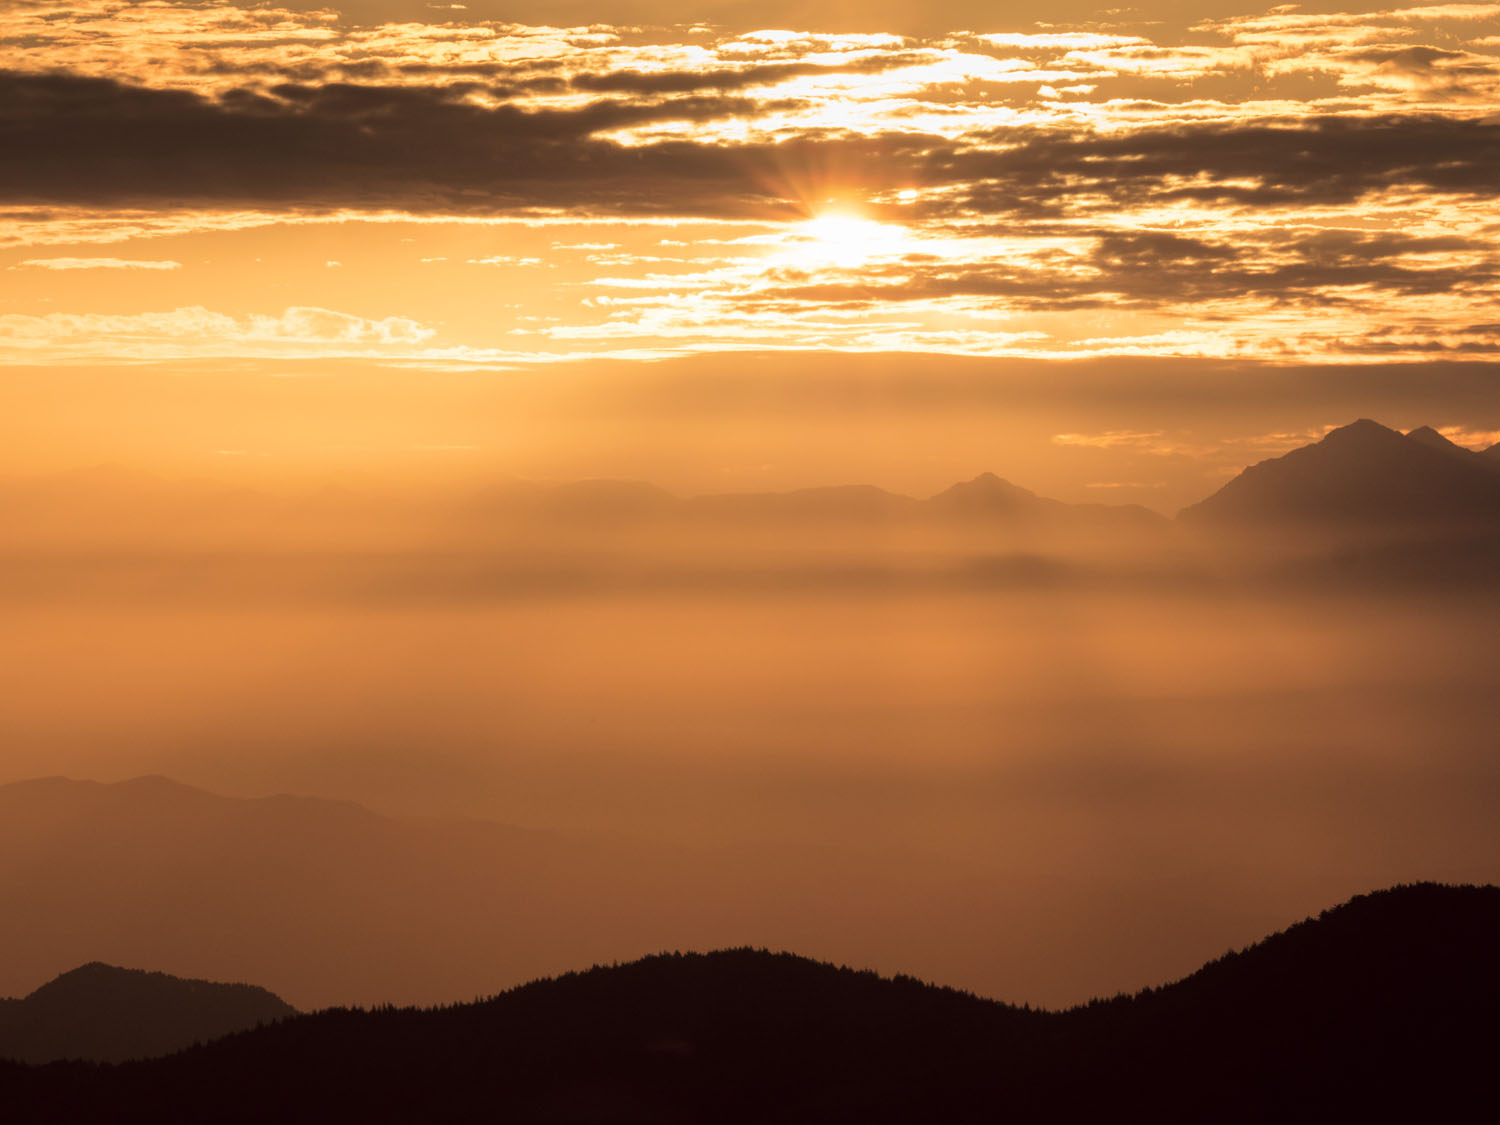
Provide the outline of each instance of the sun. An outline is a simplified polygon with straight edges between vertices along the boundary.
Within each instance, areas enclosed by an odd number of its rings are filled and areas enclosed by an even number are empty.
[[[806,269],[853,269],[876,259],[899,256],[909,247],[910,236],[902,226],[870,220],[847,212],[829,211],[788,228],[776,255],[778,262]]]

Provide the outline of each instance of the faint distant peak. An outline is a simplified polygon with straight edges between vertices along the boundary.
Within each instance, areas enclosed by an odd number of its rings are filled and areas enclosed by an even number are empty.
[[[1011,504],[1018,506],[1034,504],[1041,500],[1036,494],[990,472],[986,471],[970,480],[958,483],[932,497],[932,502],[940,504],[954,503],[963,504],[976,503],[988,505]]]

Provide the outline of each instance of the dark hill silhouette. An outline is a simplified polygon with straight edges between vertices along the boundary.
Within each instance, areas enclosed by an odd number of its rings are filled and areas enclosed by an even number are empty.
[[[1178,1105],[1216,1105],[1215,1121],[1457,1119],[1452,1111],[1496,1105],[1485,1078],[1500,1042],[1500,961],[1493,954],[1500,931],[1500,888],[1418,884],[1358,897],[1238,953],[1229,954],[1174,985],[1084,1009],[1086,1015],[1120,1031],[1108,1069],[1119,1082],[1169,1082]],[[1161,1065],[1168,1058],[1178,1060],[1166,1078]]]
[[[296,1010],[268,991],[255,986],[183,979],[163,973],[119,968],[95,962],[63,974],[23,998],[0,1002],[0,1057],[35,1063],[67,1058],[112,1061],[164,1055],[203,1041],[298,1014]]]
[[[1494,1115],[1492,1064],[1500,1039],[1500,889],[1417,885],[1361,897],[1215,963],[1177,984],[1060,1013],[1023,1010],[903,979],[889,980],[795,957],[743,949],[703,955],[666,955],[535,983],[483,1002],[440,1010],[327,1011],[222,1039],[171,1057],[110,1067],[0,1068],[0,1090],[11,1120],[409,1121],[486,1119],[525,1122],[904,1122],[1291,1121],[1479,1120]]]
[[[1351,525],[1382,526],[1500,524],[1500,477],[1431,429],[1404,435],[1366,418],[1330,432],[1319,442],[1247,468],[1215,494],[1179,514],[1184,521],[1201,524],[1309,523],[1327,526]]]
[[[346,802],[286,796],[251,799],[222,797],[156,776],[111,785],[54,778],[0,786],[0,993],[17,993],[69,966],[96,959],[118,964],[170,965],[183,975],[264,983],[299,1008],[382,1001],[423,1002],[500,988],[582,964],[629,958],[677,944],[709,949],[745,940],[791,947],[830,943],[872,963],[898,966],[922,955],[971,959],[969,935],[935,936],[909,909],[914,902],[948,918],[962,916],[994,891],[978,874],[869,844],[864,850],[810,849],[789,845],[690,848],[624,837],[530,830],[486,822],[395,820]]]

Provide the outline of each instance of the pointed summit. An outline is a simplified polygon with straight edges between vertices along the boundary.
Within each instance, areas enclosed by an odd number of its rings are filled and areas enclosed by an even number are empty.
[[[1467,452],[1430,429],[1408,436],[1366,418],[1328,432],[1319,442],[1249,467],[1212,496],[1180,513],[1185,520],[1207,523],[1260,523],[1295,522],[1333,525],[1488,524],[1500,523],[1500,478]]]
[[[969,481],[958,483],[932,497],[928,502],[935,510],[952,515],[984,515],[1033,516],[1059,505],[1056,501],[1047,500],[990,472],[985,472]]]
[[[1433,427],[1425,425],[1406,432],[1407,439],[1419,442],[1430,447],[1467,453],[1469,451],[1453,442]]]
[[[1346,448],[1386,449],[1395,448],[1395,443],[1401,442],[1406,437],[1400,432],[1365,417],[1343,426],[1328,431],[1318,444],[1324,444]]]
[[[1467,464],[1490,467],[1491,463],[1483,454],[1456,443],[1431,426],[1423,426],[1406,433],[1407,440],[1438,450]]]

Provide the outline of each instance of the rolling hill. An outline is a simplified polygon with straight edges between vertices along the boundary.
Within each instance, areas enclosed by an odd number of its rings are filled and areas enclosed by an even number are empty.
[[[59,976],[21,999],[0,1000],[0,1057],[28,1062],[81,1059],[110,1062],[168,1054],[191,1045],[298,1014],[295,1009],[264,989],[248,985],[187,980],[163,973],[119,968],[94,961]]]
[[[387,1121],[484,1119],[523,1122],[978,1122],[1443,1120],[1488,1118],[1496,1109],[1491,1067],[1500,1039],[1500,889],[1424,884],[1365,895],[1212,964],[1176,984],[1063,1012],[1023,1010],[904,978],[889,979],[792,956],[742,949],[706,954],[667,954],[537,982],[485,1001],[441,1009],[330,1010],[232,1036],[167,1058],[101,1068],[0,1066],[0,1090],[12,1121]]]

